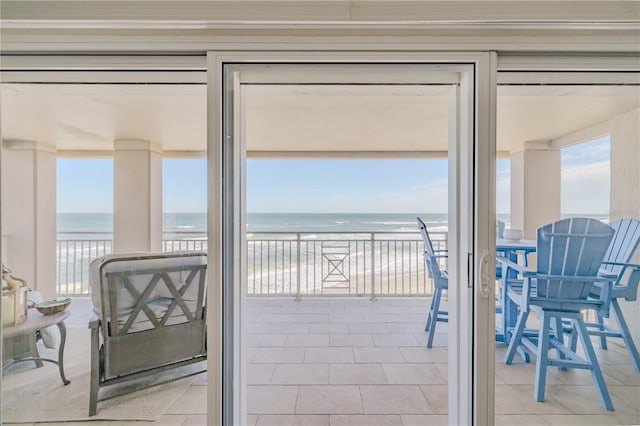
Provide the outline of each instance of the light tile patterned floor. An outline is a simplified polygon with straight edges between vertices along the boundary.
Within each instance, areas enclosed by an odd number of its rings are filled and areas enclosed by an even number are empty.
[[[299,303],[289,299],[249,299],[248,304],[248,425],[447,425],[447,324],[439,323],[433,349],[425,348],[426,335],[423,329],[428,299],[382,299],[372,302],[368,299],[307,299]],[[589,372],[573,370],[562,372],[554,368],[549,369],[546,401],[540,404],[533,399],[533,379],[535,364],[525,364],[518,358],[512,366],[505,366],[502,361],[506,346],[496,344],[496,425],[599,425],[640,424],[640,374],[634,370],[624,349],[612,344],[608,351],[597,351],[616,411],[608,414],[600,405]],[[206,425],[205,382],[201,380],[176,402],[157,423],[128,422],[135,424],[179,425]],[[93,426],[127,424],[127,422],[91,422]]]

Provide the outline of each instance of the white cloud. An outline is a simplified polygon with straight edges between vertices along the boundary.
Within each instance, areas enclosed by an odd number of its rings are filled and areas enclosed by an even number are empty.
[[[436,213],[446,213],[448,210],[448,178],[437,178],[421,184],[415,185],[405,189],[391,192],[379,193],[376,198],[370,202],[377,207],[376,211],[385,212],[413,212]]]
[[[510,203],[510,195],[511,179],[511,175],[509,171],[502,171],[497,173],[496,182],[496,212],[502,214],[506,214],[510,213],[511,208]]]
[[[574,213],[605,213],[609,211],[610,205],[610,165],[609,161],[593,162],[595,163],[573,165],[562,169],[562,182],[561,209],[563,214]]]

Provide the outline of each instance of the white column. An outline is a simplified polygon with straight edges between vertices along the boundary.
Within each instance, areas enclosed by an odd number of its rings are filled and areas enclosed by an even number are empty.
[[[611,122],[610,145],[610,168],[611,172],[610,211],[610,217],[612,221],[622,217],[640,219],[640,109],[636,109],[613,118]],[[640,301],[631,302],[619,301],[627,323],[635,340],[636,344],[640,344]],[[631,262],[640,263],[640,248]],[[615,343],[621,344],[620,339],[610,339]]]
[[[56,150],[54,146],[31,141],[3,141],[3,151],[1,168],[2,176],[2,261],[18,276],[26,280],[30,288],[41,292],[45,300],[56,297]]]
[[[162,161],[161,148],[157,145],[147,141],[135,140],[119,140],[114,142],[114,252],[129,252],[133,251],[160,252],[162,248]]]
[[[511,160],[511,229],[523,229],[525,239],[536,239],[536,229],[543,225],[560,219],[561,213],[561,174],[560,151],[549,147],[549,143],[533,143],[527,142],[522,151],[512,153]]]

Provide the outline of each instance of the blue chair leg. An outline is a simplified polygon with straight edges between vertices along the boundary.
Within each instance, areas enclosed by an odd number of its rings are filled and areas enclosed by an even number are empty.
[[[577,342],[578,338],[576,325],[573,321],[571,324],[572,329],[569,338],[569,345],[570,349],[572,352],[576,352],[577,348]]]
[[[604,327],[604,323],[602,315],[600,313],[596,313],[596,321],[598,325],[598,329],[601,331],[605,329]],[[605,336],[600,336],[600,348],[605,350],[609,348],[607,346],[606,337]]]
[[[578,315],[575,322],[579,337],[583,346],[586,360],[591,366],[591,374],[597,389],[600,402],[608,411],[615,411],[605,383],[603,375],[600,367],[587,330],[582,317]]]
[[[617,299],[611,299],[611,305],[613,308],[614,316],[629,354],[636,371],[640,371],[640,356],[636,347],[634,343],[633,338],[630,332],[627,324],[623,317],[622,312]]]
[[[432,310],[430,313],[430,318],[431,320],[429,330],[429,334],[427,342],[427,347],[431,349],[432,345],[433,339],[435,335],[437,322],[438,320],[439,308],[442,290],[441,288],[438,288],[434,295],[432,306]]]
[[[521,312],[517,319],[516,326],[514,333],[510,341],[505,358],[504,362],[508,365],[512,363],[513,359],[521,341],[528,316],[529,312],[528,311],[524,312]]]
[[[550,314],[543,312],[542,313],[542,321],[540,327],[537,349],[537,357],[534,390],[534,396],[536,400],[540,402],[544,401],[546,381],[546,371],[548,363],[549,342],[550,326]]]
[[[552,323],[553,324],[554,338],[564,346],[564,331],[562,322],[562,318],[555,316]],[[566,358],[565,354],[559,348],[557,350],[558,359],[563,360]],[[568,369],[565,367],[559,367],[560,371],[565,371]]]
[[[434,313],[435,311],[435,319],[437,322],[437,311],[438,310],[434,311],[434,306],[438,303],[436,301],[439,297],[439,296],[441,289],[439,288],[435,288],[432,297],[428,313],[427,320],[425,326],[425,331],[429,331],[434,320]]]

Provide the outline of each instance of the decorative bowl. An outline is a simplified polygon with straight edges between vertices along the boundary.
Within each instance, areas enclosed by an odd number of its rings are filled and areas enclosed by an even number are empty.
[[[65,310],[71,302],[71,298],[67,298],[63,299],[56,299],[43,302],[36,304],[35,308],[41,313],[45,315],[49,315],[59,313]]]
[[[518,229],[505,229],[504,232],[504,238],[511,241],[518,241],[522,239],[523,237],[523,231]]]

